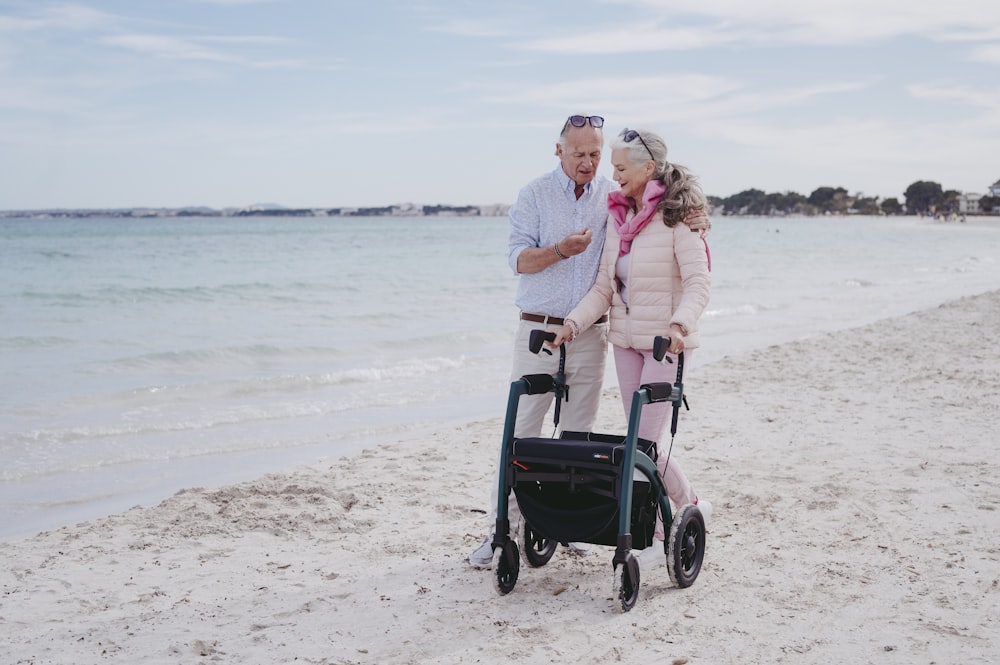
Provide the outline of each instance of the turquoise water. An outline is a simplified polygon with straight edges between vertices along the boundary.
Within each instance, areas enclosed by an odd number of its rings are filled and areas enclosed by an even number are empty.
[[[506,265],[506,218],[463,218],[162,218],[139,220],[0,220],[0,460],[0,537],[35,531],[164,498],[182,487],[220,484],[337,456],[383,441],[425,437],[430,428],[503,415],[516,311],[512,305],[516,281]],[[942,223],[917,218],[783,219],[716,219],[710,238],[713,260],[713,299],[705,318],[698,362],[932,306],[952,298],[1000,288],[1000,228]]]

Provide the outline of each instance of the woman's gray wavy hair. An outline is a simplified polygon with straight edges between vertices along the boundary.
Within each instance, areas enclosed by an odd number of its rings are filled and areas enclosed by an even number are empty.
[[[664,222],[667,226],[672,227],[692,213],[707,211],[707,200],[695,175],[684,166],[668,162],[667,157],[668,152],[666,142],[657,133],[644,129],[633,130],[639,135],[628,143],[624,138],[625,130],[614,139],[610,146],[612,150],[622,149],[627,151],[628,158],[635,163],[643,163],[652,158],[655,164],[654,178],[664,184],[666,191],[658,206],[658,211],[662,213]]]

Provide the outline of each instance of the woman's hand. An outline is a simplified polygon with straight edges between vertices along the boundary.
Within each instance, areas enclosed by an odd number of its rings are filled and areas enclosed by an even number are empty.
[[[573,328],[567,324],[562,326],[561,328],[556,331],[556,336],[554,340],[545,342],[546,345],[553,349],[557,348],[564,343],[572,340],[573,336]]]
[[[669,335],[671,342],[669,348],[670,353],[679,354],[685,349],[684,340],[684,335],[682,334],[680,326],[672,324],[669,329]]]

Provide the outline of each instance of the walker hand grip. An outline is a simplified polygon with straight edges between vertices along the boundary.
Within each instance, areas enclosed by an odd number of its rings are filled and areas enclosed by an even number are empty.
[[[654,338],[653,355],[657,361],[662,361],[669,349],[672,340],[669,337],[657,336]],[[667,361],[673,363],[668,357]]]
[[[539,329],[535,329],[530,332],[529,343],[529,350],[533,353],[537,354],[542,348],[544,341],[554,341],[557,335],[553,332]]]
[[[553,391],[554,387],[554,380],[553,376],[546,374],[523,375],[521,378],[526,384],[528,388],[526,394],[531,395],[544,394]]]

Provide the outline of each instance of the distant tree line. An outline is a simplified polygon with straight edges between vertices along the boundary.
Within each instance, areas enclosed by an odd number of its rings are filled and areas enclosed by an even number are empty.
[[[904,191],[904,204],[896,198],[882,199],[860,195],[851,196],[845,188],[824,186],[816,189],[808,197],[795,192],[769,193],[756,189],[749,189],[728,197],[708,196],[709,202],[716,207],[722,207],[725,215],[797,215],[850,214],[872,215],[925,214],[947,214],[960,212],[959,200],[963,193],[955,190],[944,190],[940,184],[928,181],[916,181]],[[988,212],[1000,208],[1000,196],[983,196],[979,201],[979,210]]]

